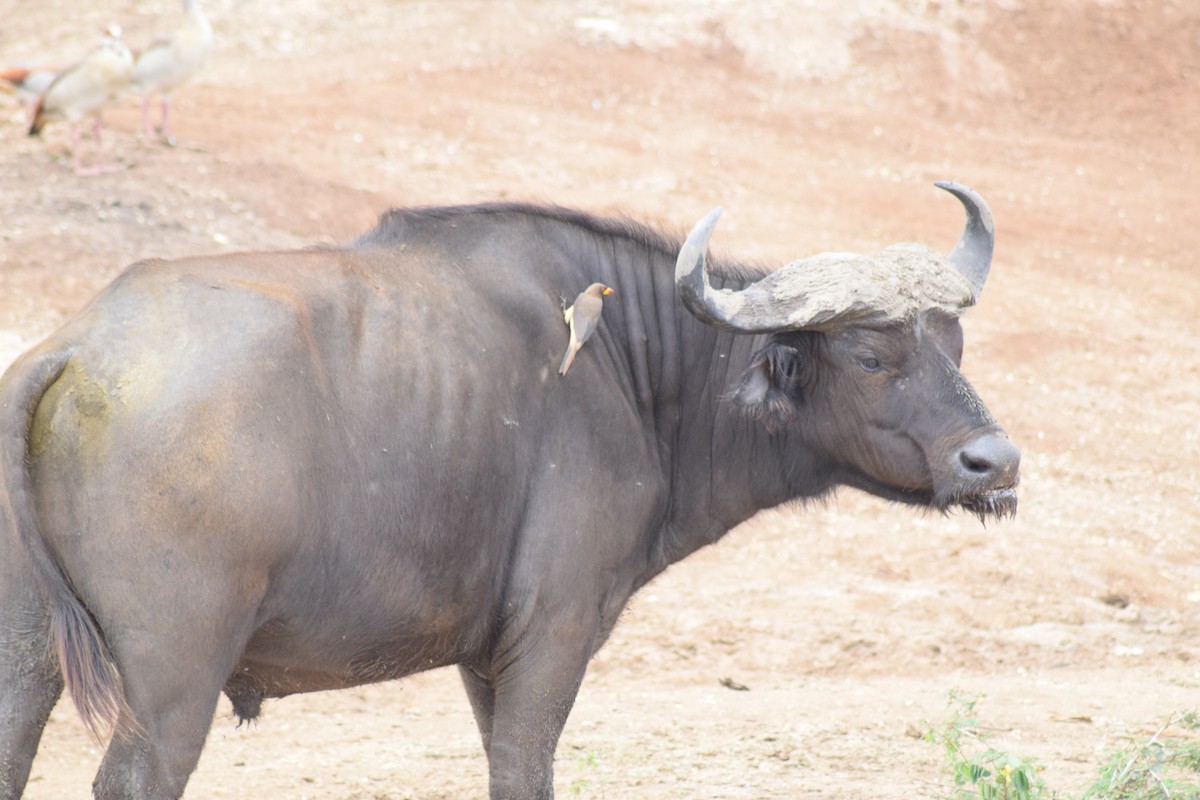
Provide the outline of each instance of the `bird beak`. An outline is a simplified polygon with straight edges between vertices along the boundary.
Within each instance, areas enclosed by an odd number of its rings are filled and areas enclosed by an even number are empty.
[[[602,291],[602,295],[606,296],[614,293],[613,289],[609,287],[607,287]]]

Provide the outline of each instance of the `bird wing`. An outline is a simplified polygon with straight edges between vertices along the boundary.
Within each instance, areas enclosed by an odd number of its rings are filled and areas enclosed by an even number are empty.
[[[81,61],[61,71],[48,86],[42,96],[40,103],[42,114],[74,120],[86,114],[102,109],[127,86],[133,65],[131,53],[125,45],[117,40],[108,39]]]
[[[27,97],[40,97],[54,80],[57,76],[57,71],[52,69],[40,68],[25,69],[21,68],[14,68],[25,72],[19,79],[15,79],[16,72],[11,79],[8,75],[1,76],[12,85],[18,94]]]
[[[580,344],[586,342],[594,332],[599,323],[602,310],[602,300],[598,297],[593,297],[587,294],[582,294],[576,300],[574,307],[572,330],[575,337]]]
[[[176,71],[175,61],[169,37],[156,42],[137,55],[132,81],[134,87],[140,90],[151,91],[158,90]]]
[[[188,80],[201,68],[211,52],[212,44],[212,29],[207,19],[196,4],[192,4],[184,22],[168,36],[160,37],[138,56],[132,81],[136,89],[143,92],[168,92]]]

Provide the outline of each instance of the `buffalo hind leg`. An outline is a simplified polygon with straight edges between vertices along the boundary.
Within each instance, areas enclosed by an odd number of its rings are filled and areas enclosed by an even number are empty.
[[[155,620],[165,625],[127,633],[111,643],[123,679],[127,701],[140,730],[112,738],[93,786],[96,800],[177,800],[181,795],[200,757],[222,689],[251,633],[253,612],[237,611],[220,602],[209,605],[197,602],[192,609],[206,608],[208,612],[197,618]]]
[[[22,796],[42,733],[50,714],[62,691],[63,683],[48,648],[46,618],[41,602],[30,598],[12,599],[9,592],[0,591],[0,800],[16,800]],[[0,580],[8,580],[10,576],[0,576]]]
[[[215,710],[224,678],[211,664],[184,663],[168,652],[169,648],[150,645],[131,655],[125,647],[117,656],[125,683],[127,700],[141,730],[112,737],[93,787],[96,800],[175,800],[182,796],[187,782],[199,759]]]

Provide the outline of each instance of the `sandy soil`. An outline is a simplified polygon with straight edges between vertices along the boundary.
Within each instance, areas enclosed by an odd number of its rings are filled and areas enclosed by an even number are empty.
[[[774,264],[825,249],[873,252],[894,241],[917,240],[949,249],[961,228],[961,208],[929,185],[936,178],[968,182],[990,200],[998,225],[997,259],[981,305],[968,316],[965,370],[1025,453],[1019,519],[984,529],[971,516],[925,517],[847,491],[825,507],[769,511],[666,574],[640,594],[594,664],[557,753],[559,795],[608,798],[933,797],[941,783],[938,750],[917,738],[924,721],[941,720],[950,688],[979,693],[998,746],[1042,760],[1047,781],[1064,793],[1081,792],[1106,750],[1200,700],[1200,241],[1200,6],[1190,0],[722,0],[398,1],[252,3],[204,0],[219,41],[208,69],[176,97],[176,149],[142,141],[135,98],[109,112],[108,150],[123,169],[91,180],[72,175],[61,123],[40,141],[23,136],[24,110],[0,97],[0,364],[52,329],[125,266],[138,258],[346,241],[389,206],[508,198],[543,200],[685,229],[715,204],[727,207],[714,243],[724,251]],[[457,677],[448,671],[354,691],[289,698],[268,705],[259,725],[238,729],[223,704],[187,797],[383,799],[482,796],[486,767]],[[107,21],[118,21],[134,46],[167,28],[179,13],[172,1],[0,1],[0,63],[67,63],[86,50]],[[100,756],[65,703],[54,712],[28,792],[29,798],[84,798]]]

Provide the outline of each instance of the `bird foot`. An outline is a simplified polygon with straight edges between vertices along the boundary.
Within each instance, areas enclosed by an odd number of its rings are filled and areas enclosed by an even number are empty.
[[[168,129],[154,126],[148,126],[143,129],[145,138],[149,141],[154,142],[159,142],[174,148],[177,144],[176,138]]]

